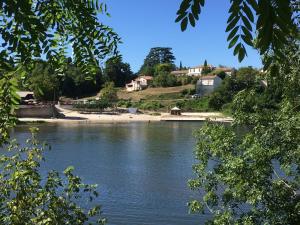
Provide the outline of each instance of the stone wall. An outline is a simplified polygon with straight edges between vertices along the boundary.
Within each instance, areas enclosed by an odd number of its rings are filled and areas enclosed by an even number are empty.
[[[48,118],[57,117],[58,115],[58,113],[54,105],[20,105],[18,109],[16,111],[16,116],[19,118]]]

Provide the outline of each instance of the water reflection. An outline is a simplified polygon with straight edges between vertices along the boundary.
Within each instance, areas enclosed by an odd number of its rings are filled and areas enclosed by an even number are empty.
[[[39,125],[40,131],[39,138],[49,142],[52,146],[52,151],[46,153],[47,161],[43,168],[44,170],[55,169],[61,171],[69,165],[75,166],[77,174],[84,178],[85,183],[99,183],[101,195],[99,199],[104,208],[103,209],[111,224],[133,225],[138,224],[181,224],[202,224],[204,217],[200,215],[194,216],[188,214],[186,204],[194,193],[190,192],[186,184],[187,180],[193,176],[191,167],[194,162],[193,151],[195,141],[191,134],[193,130],[200,127],[202,123],[183,123],[174,122],[170,123],[135,123],[113,124],[65,124]],[[14,136],[21,139],[28,137],[28,126],[20,126],[14,130]]]

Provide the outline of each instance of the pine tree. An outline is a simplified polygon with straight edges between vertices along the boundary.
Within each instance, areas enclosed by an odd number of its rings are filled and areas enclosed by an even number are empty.
[[[207,60],[205,59],[203,66],[202,72],[200,72],[204,75],[207,74],[211,72],[211,70],[208,66]]]
[[[182,70],[183,68],[181,60],[180,63],[179,69]]]
[[[146,71],[149,73],[149,71],[154,71],[154,67],[158,65],[159,64],[169,64],[174,65],[174,69],[175,67],[174,62],[175,58],[172,52],[172,48],[160,47],[154,47],[156,48],[151,48],[149,53],[146,57],[142,66],[139,72],[140,73],[145,73]],[[153,75],[154,74],[147,74],[149,75]]]

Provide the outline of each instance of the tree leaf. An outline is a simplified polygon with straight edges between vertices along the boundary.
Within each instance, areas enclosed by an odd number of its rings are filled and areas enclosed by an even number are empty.
[[[228,47],[229,49],[233,47],[235,45],[239,38],[239,35],[238,35],[234,37],[230,42]]]
[[[188,22],[188,18],[186,16],[181,22],[181,30],[184,31],[186,30]]]
[[[194,28],[195,26],[195,21],[194,17],[192,13],[189,13],[189,19],[190,23]]]
[[[228,36],[227,41],[231,40],[236,34],[239,28],[239,26],[238,26],[233,29],[231,31]]]
[[[226,32],[227,32],[233,29],[236,25],[239,20],[239,16],[237,16],[227,25]]]

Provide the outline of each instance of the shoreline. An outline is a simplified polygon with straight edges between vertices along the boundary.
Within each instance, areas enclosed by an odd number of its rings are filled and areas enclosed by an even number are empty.
[[[140,122],[191,122],[204,121],[208,120],[218,122],[231,122],[234,120],[230,117],[227,117],[221,113],[210,112],[204,113],[183,113],[179,116],[174,116],[167,113],[161,113],[161,115],[137,114],[121,113],[123,114],[81,114],[77,112],[70,112],[65,114],[67,116],[64,118],[17,118],[22,123],[117,123]]]

